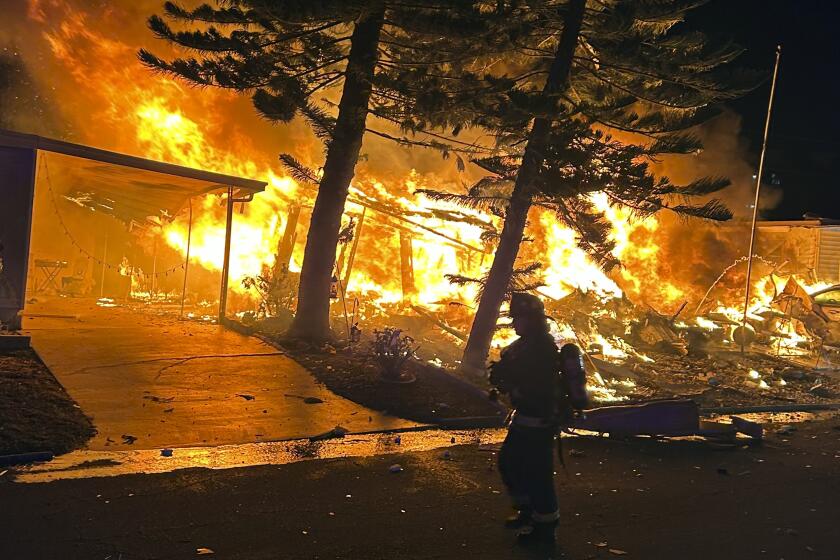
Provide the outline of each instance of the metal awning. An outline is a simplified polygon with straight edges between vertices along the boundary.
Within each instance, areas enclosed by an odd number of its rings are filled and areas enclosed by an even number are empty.
[[[51,181],[61,182],[63,195],[74,202],[111,214],[124,221],[142,222],[152,217],[171,219],[186,203],[190,198],[218,191],[226,192],[230,187],[234,187],[234,197],[244,197],[265,190],[266,182],[207,171],[138,157],[43,137],[0,129],[0,147],[36,149],[43,160]]]
[[[250,201],[255,193],[265,191],[266,182],[181,166],[34,135],[0,129],[0,186],[10,189],[8,213],[26,212],[18,227],[18,259],[12,263],[17,277],[18,288],[13,308],[22,309],[26,281],[32,208],[32,195],[36,180],[46,179],[51,190],[53,182],[61,184],[60,194],[72,201],[90,208],[107,213],[123,221],[140,223],[156,219],[171,219],[191,198],[219,191],[226,194],[226,231],[219,308],[220,321],[224,319],[226,309],[232,230],[233,203]],[[183,274],[185,288],[189,256],[189,240]]]

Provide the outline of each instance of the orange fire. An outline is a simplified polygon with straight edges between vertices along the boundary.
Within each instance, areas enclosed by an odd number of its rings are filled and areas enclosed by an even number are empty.
[[[57,92],[70,100],[67,110],[75,116],[86,143],[183,165],[268,181],[267,189],[235,212],[229,287],[243,296],[250,294],[241,281],[273,266],[292,202],[304,207],[300,232],[304,232],[313,191],[284,175],[271,149],[258,147],[246,131],[258,124],[252,110],[245,117],[245,100],[227,92],[210,89],[192,89],[175,80],[150,73],[135,59],[138,45],[97,30],[96,17],[109,21],[98,29],[120,30],[120,36],[133,36],[156,49],[165,48],[151,38],[137,14],[113,8],[97,15],[60,0],[45,2],[30,0],[30,17],[49,47],[54,82],[69,84],[69,91]],[[489,266],[492,253],[480,237],[484,229],[477,222],[499,229],[499,218],[485,213],[447,206],[413,194],[416,189],[428,186],[429,178],[408,168],[401,180],[359,179],[350,190],[352,199],[369,198],[399,210],[424,229],[368,207],[353,269],[346,288],[349,293],[365,295],[381,303],[409,301],[428,306],[453,301],[472,306],[476,294],[475,287],[455,287],[445,277],[445,273],[479,277]],[[575,234],[541,209],[532,210],[529,233],[539,243],[545,296],[558,300],[574,290],[592,291],[604,298],[619,298],[626,292],[631,299],[663,309],[678,307],[691,291],[663,277],[664,258],[660,247],[661,223],[655,218],[632,220],[629,210],[611,205],[604,194],[595,193],[591,200],[610,220],[616,255],[626,266],[607,276],[575,243]],[[220,194],[191,201],[193,213],[190,246],[191,263],[212,272],[221,270],[225,232],[224,199]],[[186,210],[156,230],[168,246],[186,255],[190,214]],[[405,294],[400,273],[400,232],[411,239],[414,290]],[[608,357],[621,358],[636,352],[621,341],[597,336],[589,342],[600,344]],[[750,309],[768,304],[773,295],[763,279],[757,282]],[[454,222],[432,217],[431,209],[456,210],[473,221]],[[302,234],[298,239],[289,264],[292,271],[300,270],[304,241]],[[347,204],[347,214],[358,218],[364,210],[356,201]],[[741,317],[736,308],[721,305],[720,312]],[[558,327],[569,337],[569,326]]]
[[[88,13],[60,2],[44,5],[33,1],[31,13],[37,15],[52,53],[82,93],[95,118],[104,122],[103,128],[122,131],[106,147],[193,167],[267,180],[270,187],[235,215],[231,265],[231,288],[242,292],[241,280],[273,265],[289,202],[311,200],[311,193],[266,163],[274,158],[253,147],[247,140],[236,143],[244,149],[226,150],[210,132],[234,126],[224,108],[233,101],[230,94],[213,90],[193,90],[170,78],[152,75],[135,60],[136,47],[96,31]],[[489,265],[490,251],[472,251],[421,229],[411,232],[415,290],[408,298],[424,304],[453,300],[471,304],[476,289],[453,287],[443,275],[450,273],[478,276]],[[534,236],[546,238],[545,270],[546,294],[558,298],[577,288],[619,297],[622,293],[616,281],[602,273],[574,243],[574,233],[542,214],[533,222]],[[194,201],[190,260],[209,270],[221,269],[224,239],[223,197],[213,195]],[[498,227],[497,217],[444,205],[413,194],[414,190],[425,186],[423,177],[408,169],[403,181],[367,181],[351,189],[410,213],[427,214],[430,208],[454,210]],[[374,259],[358,258],[346,289],[361,293],[376,294],[381,301],[401,301],[404,297],[393,257],[392,270],[381,270]],[[367,227],[382,235],[361,234],[364,255],[399,254],[399,240],[391,219],[369,211]],[[424,216],[422,225],[473,247],[485,250],[481,227]],[[656,248],[635,248],[628,240],[633,227],[656,228],[655,219],[628,227],[626,215],[599,201],[616,227],[617,254],[647,250],[649,259]],[[163,237],[168,245],[186,254],[188,219],[186,211],[163,227]],[[298,241],[289,269],[300,270],[303,242]],[[349,213],[359,214],[362,208],[348,203]],[[622,275],[638,284],[638,280],[625,270]],[[54,9],[63,17],[49,17]]]

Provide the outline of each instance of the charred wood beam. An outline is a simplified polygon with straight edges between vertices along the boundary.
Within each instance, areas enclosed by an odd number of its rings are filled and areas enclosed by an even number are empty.
[[[352,270],[365,218],[366,210],[364,206],[354,233],[353,243],[350,252],[346,269],[344,275],[342,286],[343,293],[346,293],[347,288]],[[340,277],[342,271],[338,270],[339,275]]]
[[[403,299],[408,299],[416,293],[416,289],[414,277],[412,238],[404,232],[400,232],[400,253],[401,275],[401,282]]]
[[[682,304],[676,312],[670,318],[670,323],[673,323],[682,312],[684,310],[688,303],[686,299]]]
[[[351,197],[347,199],[351,202],[365,206],[375,211],[400,220],[422,230],[426,231],[472,251],[483,253],[487,252],[484,248],[479,248],[431,228],[408,219],[396,212],[381,206],[372,204],[355,199]]]
[[[465,342],[467,338],[466,334],[448,325],[444,322],[436,317],[432,312],[418,305],[411,305],[412,309],[420,315],[430,320],[443,330],[448,333]]]
[[[471,251],[479,253],[490,253],[486,249],[477,247],[424,225],[409,219],[402,215],[397,211],[392,209],[381,203],[352,196],[348,196],[347,201],[399,220],[411,225],[412,227],[420,229],[447,240]],[[311,190],[317,191],[317,187],[313,185],[303,185]]]
[[[277,247],[277,255],[274,267],[274,273],[275,277],[286,269],[287,270],[290,261],[292,257],[297,236],[296,230],[301,211],[301,205],[296,204],[292,204],[289,209],[283,235]]]

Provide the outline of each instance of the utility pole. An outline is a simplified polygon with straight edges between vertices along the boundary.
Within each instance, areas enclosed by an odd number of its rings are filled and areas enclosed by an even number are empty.
[[[747,262],[747,270],[745,288],[744,310],[741,328],[741,353],[745,352],[747,318],[750,298],[752,264],[756,233],[756,226],[761,185],[770,123],[780,60],[781,50],[781,44],[776,48],[776,57],[765,124],[762,147],[758,172],[756,178],[755,200],[754,201],[749,250]]]

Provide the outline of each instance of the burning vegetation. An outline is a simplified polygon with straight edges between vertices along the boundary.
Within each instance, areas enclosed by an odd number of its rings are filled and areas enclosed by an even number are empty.
[[[829,348],[840,343],[836,321],[809,295],[829,286],[795,263],[759,258],[749,301],[747,329],[741,328],[747,227],[699,223],[656,212],[672,197],[699,196],[699,207],[671,205],[687,214],[721,218],[722,206],[708,198],[726,183],[697,177],[731,171],[733,186],[719,194],[738,216],[749,167],[731,151],[724,157],[718,147],[698,154],[691,142],[634,151],[614,174],[629,172],[661,189],[641,212],[594,179],[573,207],[559,205],[555,192],[532,197],[521,211],[524,240],[520,234],[508,289],[532,291],[544,300],[556,339],[577,342],[590,356],[592,392],[603,401],[688,393],[715,404],[734,394],[741,401],[823,398],[834,390],[806,370],[830,359]],[[137,44],[175,57],[146,33],[140,16],[156,11],[157,2],[95,11],[83,2],[30,0],[25,27],[42,37],[48,50],[24,53],[34,75],[59,74],[66,83],[51,94],[59,116],[73,124],[71,138],[145,157],[269,182],[251,201],[234,206],[228,313],[249,326],[274,334],[288,329],[297,310],[306,241],[325,169],[309,169],[320,160],[321,141],[306,125],[321,115],[314,110],[280,129],[255,120],[247,101],[219,88],[192,89],[170,74],[152,74],[136,60]],[[493,283],[489,272],[505,230],[505,209],[487,201],[515,182],[521,153],[507,152],[507,160],[442,148],[448,158],[415,153],[408,141],[390,142],[382,136],[400,135],[400,128],[386,121],[378,136],[365,135],[360,161],[343,206],[331,274],[330,325],[343,344],[357,348],[387,326],[410,333],[422,362],[457,369],[483,292]],[[49,191],[38,192],[34,247],[50,245],[53,259],[79,254],[88,284],[83,291],[148,306],[177,303],[184,293],[191,314],[206,317],[217,295],[225,241],[225,197],[217,194],[194,199],[177,215],[150,216],[142,221],[109,214],[108,204],[92,205],[83,188],[56,167]],[[552,134],[576,136],[585,152],[596,145],[619,150],[618,139],[585,131],[554,128]],[[736,124],[728,116],[701,129],[707,141],[721,142],[720,122],[725,123],[728,143],[737,136]],[[513,340],[503,321],[494,333],[491,352]],[[564,213],[595,222],[587,230],[557,217]],[[187,42],[155,19],[152,28],[160,36]],[[631,163],[648,155],[656,161],[650,171],[634,169]],[[111,287],[118,281],[120,292],[99,293],[98,282],[106,282],[106,263]],[[380,118],[393,116],[394,106],[379,103]],[[338,100],[327,88],[322,106],[334,107]],[[735,352],[742,339],[755,350],[743,356]],[[662,178],[668,176],[690,185],[682,191]],[[167,62],[147,55],[143,61],[166,69]],[[96,236],[111,230],[107,251]],[[119,39],[104,33],[105,28],[125,30]],[[452,144],[476,144],[478,134]],[[268,114],[273,106],[266,97],[260,110]],[[273,154],[289,153],[281,167]],[[63,216],[59,222],[45,217],[54,212]],[[113,217],[128,227],[114,228]],[[409,56],[397,48],[391,56]],[[491,169],[494,180],[481,179]],[[483,185],[466,191],[464,184]]]

